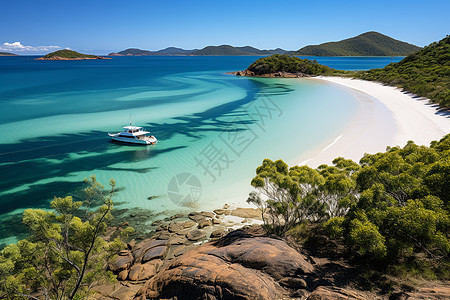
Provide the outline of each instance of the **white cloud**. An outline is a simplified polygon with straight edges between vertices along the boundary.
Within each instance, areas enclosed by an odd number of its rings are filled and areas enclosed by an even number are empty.
[[[16,42],[10,43],[6,42],[2,44],[4,45],[0,45],[0,50],[6,51],[23,52],[35,52],[50,51],[54,51],[61,48],[60,46],[30,46],[22,45],[21,42]]]

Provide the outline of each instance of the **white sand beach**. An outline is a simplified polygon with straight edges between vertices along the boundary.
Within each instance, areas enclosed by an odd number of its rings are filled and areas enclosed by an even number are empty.
[[[440,139],[450,132],[450,112],[439,110],[438,106],[432,104],[426,99],[404,92],[397,88],[374,82],[347,78],[329,77],[318,77],[313,80],[321,80],[348,90],[358,99],[359,105],[357,116],[350,123],[338,136],[310,152],[300,157],[292,163],[299,164],[306,164],[312,167],[316,167],[322,163],[330,164],[333,159],[340,156],[358,161],[366,153],[375,153],[385,151],[387,146],[404,146],[409,140],[413,140],[416,144],[429,146],[431,141]]]

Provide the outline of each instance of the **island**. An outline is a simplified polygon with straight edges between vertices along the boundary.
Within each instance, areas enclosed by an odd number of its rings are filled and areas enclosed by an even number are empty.
[[[268,50],[262,50],[251,46],[247,46],[237,47],[229,45],[220,45],[218,46],[207,46],[201,49],[197,49],[187,50],[181,48],[171,47],[166,48],[161,50],[153,51],[145,50],[134,48],[129,48],[125,50],[108,54],[108,56],[155,56],[174,55],[197,56],[257,56],[277,54],[286,54],[291,52],[280,48]]]
[[[38,60],[83,60],[102,59],[111,59],[105,57],[93,55],[84,54],[71,50],[65,49],[63,50],[59,50],[48,54],[42,57],[37,59]]]
[[[315,76],[320,75],[331,74],[334,70],[324,65],[319,64],[317,61],[313,60],[303,59],[288,55],[274,54],[274,55],[258,59],[249,66],[246,70],[234,72],[229,73],[239,76],[269,77],[277,77],[294,78]]]
[[[421,49],[420,47],[404,42],[392,38],[377,32],[372,31],[361,34],[355,37],[336,42],[329,42],[318,45],[311,45],[304,47],[293,53],[293,55],[302,56],[406,56]]]
[[[0,56],[19,56],[17,54],[6,52],[0,52]]]

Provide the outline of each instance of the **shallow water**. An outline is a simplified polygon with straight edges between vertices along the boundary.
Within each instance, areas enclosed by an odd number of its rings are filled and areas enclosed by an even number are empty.
[[[115,200],[119,209],[141,208],[164,215],[187,209],[215,209],[227,202],[244,202],[250,190],[250,182],[256,168],[264,158],[292,160],[337,136],[356,112],[358,103],[353,96],[336,87],[308,79],[279,79],[245,78],[226,75],[225,72],[243,69],[258,57],[120,57],[109,60],[81,61],[37,61],[32,57],[1,57],[0,62],[0,99],[2,107],[0,114],[0,244],[15,242],[24,229],[20,221],[21,214],[26,207],[47,208],[53,196],[76,195],[83,179],[94,173],[105,186],[110,178],[114,178],[120,188]],[[160,140],[156,146],[130,146],[111,142],[106,132],[116,132],[128,123],[130,113],[134,123],[151,131]],[[341,57],[340,64],[344,59],[353,69],[354,61]],[[368,58],[364,66],[371,63]]]

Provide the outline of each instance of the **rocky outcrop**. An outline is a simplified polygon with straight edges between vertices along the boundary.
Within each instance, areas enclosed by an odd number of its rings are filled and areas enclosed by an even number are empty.
[[[149,298],[169,298],[178,297],[182,299],[193,299],[202,297],[206,299],[277,299],[283,295],[284,291],[281,285],[294,288],[306,288],[306,282],[311,282],[314,268],[301,254],[287,245],[284,241],[267,237],[254,237],[238,229],[218,241],[204,244],[185,253],[177,258],[166,268],[150,279],[146,284],[145,295]]]
[[[320,286],[312,292],[306,300],[365,300],[368,298],[360,292],[353,291],[351,290],[338,287],[328,286]]]

